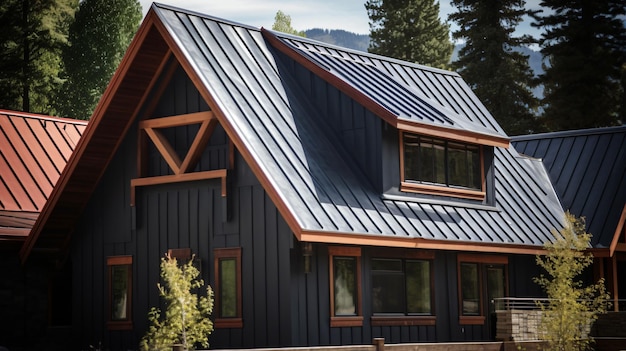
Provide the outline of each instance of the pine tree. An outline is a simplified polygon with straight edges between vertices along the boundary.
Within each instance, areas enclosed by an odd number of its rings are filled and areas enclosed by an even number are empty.
[[[58,77],[61,69],[61,51],[67,44],[67,36],[68,28],[79,0],[4,0],[0,6],[0,104],[3,108],[48,114],[55,112],[51,106],[50,98],[58,87],[60,81]]]
[[[425,65],[442,68],[448,68],[454,45],[449,40],[449,25],[441,22],[439,16],[439,2],[431,0],[368,0],[365,5],[370,21],[370,43],[369,52]]]
[[[465,44],[459,52],[459,58],[451,65],[460,73],[487,108],[507,133],[513,135],[526,134],[537,130],[536,115],[539,102],[533,95],[531,90],[534,85],[534,78],[528,62],[528,57],[517,50],[520,46],[530,44],[533,40],[528,36],[514,37],[513,32],[527,12],[524,8],[524,0],[453,0],[452,4],[457,7],[457,12],[450,15],[449,19],[457,22],[460,29],[452,33],[453,39],[465,39]]]
[[[579,1],[557,0],[543,0],[540,5],[547,8],[546,14],[536,11],[534,26],[544,29],[540,41],[542,55],[547,62],[544,75],[539,76],[545,88],[543,103],[545,124],[551,130],[576,129],[609,126],[619,124],[619,113],[623,86],[620,83],[621,66],[626,60],[626,29],[622,18],[626,15],[626,7],[623,0],[583,0]]]
[[[64,116],[81,119],[89,119],[128,47],[140,23],[142,16],[142,9],[138,0],[82,0],[75,16],[75,20],[71,25],[69,32],[70,46],[63,52],[64,74],[65,81],[57,97],[55,104],[59,112]]]

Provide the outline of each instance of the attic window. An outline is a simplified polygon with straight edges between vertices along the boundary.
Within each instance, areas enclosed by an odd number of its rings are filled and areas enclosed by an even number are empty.
[[[401,191],[414,192],[482,200],[485,198],[485,189],[483,151],[482,146],[404,132],[401,132]]]

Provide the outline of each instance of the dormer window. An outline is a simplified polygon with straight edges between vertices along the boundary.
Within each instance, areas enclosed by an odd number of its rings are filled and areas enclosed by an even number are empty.
[[[481,200],[485,199],[485,187],[484,164],[481,145],[472,144],[405,132],[401,132],[401,155],[400,159],[401,175],[401,191],[422,193],[433,195],[439,195]]]

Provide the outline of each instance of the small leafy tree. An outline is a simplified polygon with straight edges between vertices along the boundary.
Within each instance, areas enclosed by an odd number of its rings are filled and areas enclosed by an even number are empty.
[[[543,312],[541,325],[544,339],[548,341],[550,351],[569,351],[586,349],[592,340],[588,337],[589,327],[597,318],[598,314],[606,312],[609,297],[604,285],[604,280],[600,279],[597,283],[585,286],[582,281],[576,279],[585,269],[593,263],[593,257],[591,253],[585,251],[589,246],[591,234],[585,232],[585,223],[583,218],[578,218],[567,212],[564,228],[559,231],[553,230],[555,241],[544,246],[548,253],[544,256],[536,256],[536,263],[546,270],[548,277],[542,274],[534,279],[547,293],[549,300],[547,305],[541,305]]]
[[[153,307],[148,315],[150,326],[147,333],[142,339],[140,344],[141,350],[161,350],[170,349],[175,344],[182,344],[185,350],[194,349],[197,343],[208,348],[208,335],[213,331],[213,324],[209,318],[213,308],[213,291],[207,284],[207,296],[199,296],[191,291],[204,285],[203,279],[198,279],[199,271],[193,265],[193,259],[187,263],[179,266],[177,260],[167,254],[161,260],[161,276],[165,285],[157,284],[160,296],[164,298],[167,306],[164,319],[161,319],[161,310]]]

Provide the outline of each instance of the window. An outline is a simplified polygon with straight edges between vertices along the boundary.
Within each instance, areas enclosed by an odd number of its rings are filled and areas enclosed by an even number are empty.
[[[430,194],[452,196],[481,200],[485,198],[482,147],[478,145],[467,144],[408,133],[401,131],[401,190]]]
[[[384,258],[373,258],[371,262],[372,286],[372,310],[373,314],[372,325],[391,325],[395,323],[405,325],[434,324],[434,315],[432,269],[433,253],[416,252],[400,257],[388,255]]]
[[[109,295],[108,304],[108,321],[107,325],[110,330],[127,330],[132,329],[131,309],[132,293],[132,256],[116,256],[107,258]]]
[[[352,247],[329,247],[330,287],[331,323],[331,327],[348,326],[361,326],[363,319],[361,311],[361,270],[360,265],[361,249]]]
[[[242,313],[241,272],[241,248],[226,248],[224,249],[214,249],[215,262],[214,266],[215,272],[215,310],[216,315],[215,328],[243,328]]]
[[[507,292],[507,284],[506,267],[508,263],[508,257],[492,256],[470,255],[461,254],[458,256],[459,284],[459,290],[460,320],[461,324],[484,324],[486,319],[494,310],[492,299],[505,297]]]

